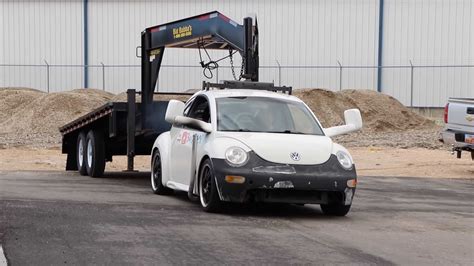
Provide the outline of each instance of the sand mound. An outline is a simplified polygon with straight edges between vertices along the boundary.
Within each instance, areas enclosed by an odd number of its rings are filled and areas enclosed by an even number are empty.
[[[336,125],[340,125],[344,123],[344,118],[343,114],[346,109],[354,108],[358,108],[361,112],[363,120],[363,130],[367,132],[377,132],[430,128],[435,126],[434,122],[415,113],[403,105],[397,100],[390,96],[370,90],[345,90],[341,92],[335,92],[319,89],[305,89],[301,90],[295,90],[294,95],[306,102],[319,118],[324,127],[328,127]]]
[[[36,99],[44,95],[44,93],[40,91],[26,88],[0,88],[0,123],[4,121],[10,117],[14,114],[19,112],[21,110],[27,105]]]
[[[65,92],[48,94],[40,91],[24,88],[0,88],[0,146],[10,143],[14,145],[34,145],[41,142],[46,146],[60,143],[61,139],[58,128],[80,116],[85,114],[109,101],[119,101],[126,102],[127,97],[125,92],[117,95],[94,89],[81,89]],[[363,117],[364,127],[362,134],[372,134],[392,131],[404,133],[405,130],[430,129],[435,127],[434,122],[414,113],[392,97],[369,90],[348,90],[340,92],[335,92],[319,89],[306,89],[302,90],[295,90],[294,94],[306,102],[319,118],[324,127],[344,124],[343,115],[344,110],[351,108],[360,108]],[[154,100],[167,100],[174,99],[186,101],[190,96],[185,95],[155,95]],[[137,96],[137,102],[141,97]]]
[[[93,89],[81,89],[65,92],[48,94],[36,91],[16,89],[11,90],[0,90],[0,97],[4,94],[5,98],[2,97],[0,123],[0,133],[34,134],[39,133],[58,134],[58,127],[100,106],[112,98],[113,94]]]

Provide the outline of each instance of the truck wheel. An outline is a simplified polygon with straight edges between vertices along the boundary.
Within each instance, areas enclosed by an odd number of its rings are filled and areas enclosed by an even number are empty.
[[[172,193],[174,191],[169,188],[165,187],[162,182],[162,170],[161,157],[159,151],[157,150],[153,155],[151,169],[151,187],[154,194],[163,195],[168,195]]]
[[[104,138],[102,132],[94,130],[88,132],[86,139],[86,167],[88,175],[92,177],[99,177],[103,175],[105,167],[105,145]]]
[[[335,203],[331,204],[321,204],[320,206],[322,210],[323,213],[328,216],[345,216],[349,211],[351,207],[351,205],[344,205],[339,203],[333,204]]]
[[[222,203],[219,197],[216,185],[214,171],[211,163],[209,159],[206,159],[203,164],[200,170],[198,185],[199,191],[199,197],[201,205],[204,211],[209,212],[219,212],[222,207]]]
[[[77,139],[77,144],[76,151],[77,155],[76,158],[77,164],[77,168],[81,176],[82,175],[87,175],[86,162],[85,163],[86,147],[86,137],[84,133],[85,132],[80,132]]]

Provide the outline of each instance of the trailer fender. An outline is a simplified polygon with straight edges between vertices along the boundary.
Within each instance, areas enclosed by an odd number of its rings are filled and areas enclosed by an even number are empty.
[[[158,136],[158,137],[155,141],[152,149],[151,156],[153,157],[154,152],[157,150],[160,152],[162,163],[162,181],[164,186],[169,180],[170,166],[170,146],[171,141],[170,132],[168,131],[169,132],[165,132]]]

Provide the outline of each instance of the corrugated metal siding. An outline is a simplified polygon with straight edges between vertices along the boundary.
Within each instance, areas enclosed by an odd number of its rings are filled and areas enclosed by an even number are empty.
[[[83,47],[82,40],[82,1],[1,1],[2,17],[2,39],[3,45],[0,59],[2,64],[32,64],[45,65],[44,59],[50,64],[82,64]],[[47,86],[46,71],[46,67],[3,67],[2,78],[2,86],[23,86],[46,90]],[[82,83],[83,72],[81,68],[51,68],[51,91],[80,87]]]
[[[414,65],[451,65],[474,64],[474,1],[470,0],[385,0],[385,11],[383,59],[384,65],[409,65],[410,59]],[[474,97],[474,68],[466,68],[452,69],[440,67],[442,68],[415,68],[413,84],[414,89],[413,102],[414,106],[443,106],[449,96]],[[410,104],[410,74],[410,69],[384,69],[383,74],[383,87],[385,92],[394,96],[405,104]]]
[[[219,10],[241,24],[243,17],[252,12],[258,14],[258,22],[260,31],[260,61],[263,66],[276,66],[278,61],[281,65],[290,66],[328,65],[337,67],[337,61],[347,65],[353,64],[372,65],[376,64],[377,22],[377,1],[373,0],[354,1],[332,0],[313,1],[309,0],[299,1],[268,0],[258,1],[196,1],[188,0],[166,1],[137,1],[132,4],[126,1],[106,1],[92,0],[90,4],[90,56],[92,64],[140,64],[139,59],[135,57],[135,47],[140,45],[140,31],[148,26],[155,25],[209,11]],[[292,69],[283,71],[282,78],[286,83],[296,87],[315,87],[338,88],[338,69],[329,70],[307,69]],[[201,68],[164,68],[160,77],[160,90],[182,90],[199,87],[203,78]],[[106,68],[106,84],[115,89],[122,89],[128,87],[139,87],[139,69],[119,68]],[[197,51],[189,51],[166,49],[163,65],[198,65],[199,59]],[[373,69],[362,73],[347,70],[345,83],[354,87],[363,88],[372,87],[376,80]],[[261,80],[278,82],[278,70],[261,68]],[[97,68],[92,75],[92,86],[100,87],[102,70]],[[229,69],[220,69],[219,80],[232,78]],[[216,58],[228,53],[214,53]],[[235,65],[240,66],[240,58],[236,59]],[[223,65],[229,65],[227,60]]]
[[[146,27],[217,9],[241,24],[243,17],[251,13],[257,14],[260,31],[260,44],[261,66],[274,66],[260,69],[261,81],[279,81],[277,61],[283,66],[330,66],[336,68],[286,68],[281,71],[282,83],[296,88],[307,87],[340,88],[338,62],[345,66],[358,65],[376,66],[377,62],[378,22],[379,0],[244,0],[240,1],[222,0],[179,0],[169,1],[89,0],[89,63],[96,66],[89,68],[89,87],[102,88],[105,76],[105,90],[119,92],[129,88],[140,89],[140,68],[128,65],[140,65],[140,59],[135,57],[135,48],[140,45],[140,32]],[[474,64],[474,0],[385,0],[385,9],[383,65],[409,65],[410,59],[414,65],[437,64]],[[1,17],[0,33],[2,37],[0,57],[0,64],[31,64],[44,65],[44,59],[51,64],[83,64],[83,0],[19,1],[0,0]],[[474,97],[474,68],[451,69],[445,68],[415,68],[413,83],[414,92],[413,103],[417,106],[442,106],[448,96]],[[193,88],[199,88],[203,79],[197,51],[166,49],[163,65],[191,65],[195,67],[163,67],[160,75],[159,87],[161,91],[180,91]],[[0,86],[26,86],[46,90],[46,67],[0,67]],[[410,68],[394,69],[383,69],[383,91],[399,99],[405,104],[410,104]],[[56,67],[51,69],[51,91],[83,87],[83,67]],[[359,88],[376,89],[377,69],[343,68],[341,88]],[[220,68],[218,75],[218,80],[233,79],[229,68]],[[212,53],[214,58],[225,56],[226,52]],[[238,55],[234,65],[240,66],[240,59]],[[221,64],[228,67],[228,60]],[[125,65],[120,67],[110,65]]]

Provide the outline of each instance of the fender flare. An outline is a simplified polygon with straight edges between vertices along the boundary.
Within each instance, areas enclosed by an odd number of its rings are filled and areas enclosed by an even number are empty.
[[[199,178],[199,174],[203,164],[204,160],[209,159],[211,165],[214,170],[214,166],[212,158],[207,154],[203,154],[198,161],[195,162],[197,163],[196,170],[196,174],[193,179],[192,179],[190,188],[194,187],[196,193],[193,193],[193,197],[195,194],[198,198],[200,196],[199,194],[199,190],[197,187],[197,182],[196,182]],[[222,194],[221,189],[217,180],[217,176],[215,175],[214,175],[214,180],[217,189],[218,195],[221,201],[227,201],[223,198]],[[188,197],[190,196],[188,193]]]

